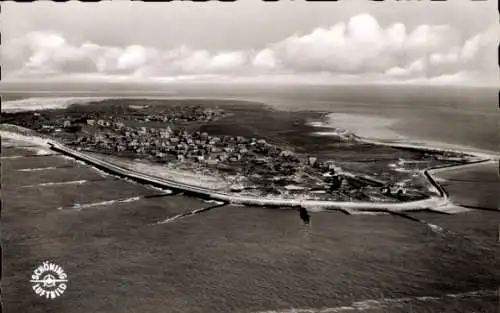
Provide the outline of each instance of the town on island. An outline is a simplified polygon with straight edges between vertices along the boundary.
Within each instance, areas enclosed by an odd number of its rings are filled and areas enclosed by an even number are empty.
[[[428,198],[429,194],[425,188],[411,187],[362,175],[357,175],[344,171],[332,160],[321,160],[316,156],[297,152],[291,147],[285,147],[267,141],[263,138],[226,135],[222,136],[214,135],[199,130],[199,125],[206,124],[225,118],[230,118],[232,113],[228,110],[200,105],[177,105],[158,108],[147,104],[136,105],[122,103],[109,106],[104,110],[96,110],[94,106],[85,105],[74,108],[28,112],[2,113],[2,122],[25,127],[56,140],[73,149],[95,155],[119,157],[123,159],[147,161],[159,165],[169,165],[175,168],[195,175],[216,177],[228,183],[222,191],[259,197],[276,196],[287,198],[303,198],[320,200],[397,202],[418,200]],[[458,156],[448,155],[455,160]],[[436,156],[428,156],[435,161]]]

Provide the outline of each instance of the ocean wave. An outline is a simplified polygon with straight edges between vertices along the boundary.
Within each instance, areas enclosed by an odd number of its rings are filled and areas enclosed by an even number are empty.
[[[26,188],[42,186],[50,186],[69,185],[75,185],[83,184],[89,182],[86,180],[76,180],[74,181],[53,182],[48,182],[31,185],[26,185],[20,187],[22,188]]]
[[[437,225],[429,223],[427,223],[427,226],[434,232],[439,233],[443,233],[446,231],[443,228]]]
[[[35,155],[51,155],[56,154],[53,151],[41,149],[37,149],[35,153],[37,154]],[[28,147],[27,149],[29,149]]]
[[[149,184],[145,186],[149,187],[148,188],[159,191],[165,194],[173,194],[174,192],[170,189],[166,188],[162,188],[154,186],[154,185]]]
[[[111,205],[117,203],[127,203],[137,201],[143,198],[140,196],[135,196],[130,198],[110,200],[92,203],[82,204],[77,203],[72,206],[67,208],[59,207],[58,210],[67,210],[67,209],[80,211],[80,210],[88,208]]]
[[[224,202],[215,200],[204,200],[202,199],[203,202],[212,204],[216,205],[220,205],[224,204]]]
[[[441,213],[452,214],[463,213],[472,211],[472,209],[453,204],[454,203],[450,203],[447,205],[441,206],[429,209],[432,211],[433,211]]]
[[[27,156],[20,155],[22,156],[18,155],[14,155],[16,156],[1,156],[1,159],[13,159],[24,158]]]
[[[349,305],[326,308],[295,308],[279,310],[273,310],[254,312],[257,313],[337,313],[357,311],[370,311],[398,305],[408,305],[411,307],[412,304],[446,300],[448,298],[459,298],[482,297],[496,296],[498,292],[497,290],[479,290],[475,291],[453,294],[447,294],[440,296],[419,296],[413,297],[393,298],[371,299],[353,302]]]
[[[25,172],[34,172],[39,171],[50,170],[57,169],[57,167],[42,167],[38,168],[27,168],[19,169],[16,171]]]
[[[134,180],[129,178],[114,174],[111,173],[100,169],[85,162],[72,157],[66,155],[62,155],[63,158],[70,160],[78,164],[83,166],[88,167],[99,174],[101,177],[106,178],[112,178],[125,181],[133,184],[142,185],[154,190],[160,191],[166,194],[173,194],[173,190],[166,188],[162,188],[154,186],[150,184],[145,184],[145,185]]]

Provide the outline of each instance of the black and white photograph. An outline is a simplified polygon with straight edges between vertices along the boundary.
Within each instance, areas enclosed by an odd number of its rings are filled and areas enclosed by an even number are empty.
[[[146,2],[111,0],[90,2],[70,1],[2,2],[0,15],[1,113],[1,305],[5,313],[347,313],[500,313],[500,168],[499,53],[500,32],[498,2],[492,0],[406,1],[341,0],[337,1],[280,0],[186,1]]]

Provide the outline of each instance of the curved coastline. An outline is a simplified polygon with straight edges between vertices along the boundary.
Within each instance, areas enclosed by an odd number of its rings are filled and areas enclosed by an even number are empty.
[[[304,200],[272,198],[260,198],[240,195],[217,191],[212,189],[194,186],[168,179],[151,176],[132,170],[121,167],[109,162],[95,158],[89,155],[79,152],[51,139],[38,137],[33,134],[22,134],[9,130],[0,131],[2,137],[12,138],[18,140],[33,142],[38,145],[47,146],[70,157],[84,162],[106,172],[164,189],[172,189],[201,198],[208,200],[224,201],[224,203],[254,206],[289,207],[303,207],[311,211],[336,210],[349,213],[349,211],[366,212],[384,212],[392,214],[411,211],[429,210],[447,214],[447,208],[452,204],[449,199],[447,191],[432,177],[432,172],[467,166],[472,166],[477,164],[491,161],[495,158],[483,158],[465,164],[443,165],[425,169],[421,173],[438,192],[440,197],[430,197],[426,199],[420,200],[396,203],[380,202],[356,202],[325,200]],[[478,157],[483,157],[484,155],[469,154]]]
[[[78,159],[103,170],[122,176],[160,187],[178,190],[202,198],[223,201],[227,203],[255,206],[292,207],[302,207],[313,210],[339,210],[344,212],[348,210],[363,212],[400,212],[426,209],[446,213],[446,207],[451,205],[447,191],[431,176],[434,170],[445,170],[449,168],[466,166],[499,159],[499,155],[493,152],[476,149],[429,142],[422,144],[409,141],[405,142],[364,137],[354,133],[357,142],[406,149],[434,152],[453,152],[471,156],[475,159],[465,164],[438,166],[425,169],[420,172],[439,193],[439,197],[431,197],[421,200],[396,203],[380,202],[356,202],[325,200],[306,200],[271,198],[260,198],[222,192],[207,188],[195,186],[169,179],[156,177],[128,169],[109,162],[98,159],[72,149],[50,139],[46,139],[46,143],[53,149],[63,153],[73,158]],[[78,102],[86,102],[77,98],[72,100]],[[65,99],[65,105],[72,102]],[[184,99],[190,97],[178,97]],[[268,105],[264,101],[262,105]],[[325,112],[325,115],[332,112]],[[168,96],[163,98],[173,98]]]
[[[430,168],[423,171],[423,173],[429,181],[438,191],[440,195],[439,197],[431,197],[421,200],[397,203],[375,202],[355,202],[320,200],[302,200],[271,198],[259,198],[232,194],[186,184],[163,178],[154,177],[132,170],[121,167],[106,161],[101,160],[77,151],[56,142],[50,141],[48,143],[52,149],[96,167],[120,176],[156,186],[162,188],[173,189],[205,199],[221,201],[232,204],[239,204],[253,206],[294,207],[303,207],[307,209],[332,210],[351,210],[373,212],[386,212],[390,213],[420,210],[433,210],[441,212],[446,212],[439,209],[450,204],[446,190],[436,182],[429,172],[435,168]],[[480,160],[479,162],[484,162],[489,160]]]
[[[70,148],[49,138],[41,138],[30,132],[22,134],[18,132],[25,128],[12,125],[4,124],[15,128],[0,131],[1,136],[18,140],[32,142],[38,145],[47,146],[70,157],[80,160],[90,165],[115,175],[127,178],[158,187],[177,190],[181,192],[209,200],[217,200],[227,203],[254,206],[293,207],[302,207],[312,210],[339,210],[343,212],[350,210],[361,212],[382,212],[393,213],[409,211],[428,210],[446,213],[446,207],[450,205],[447,192],[433,177],[431,171],[455,167],[469,166],[473,163],[483,163],[491,160],[491,158],[486,158],[465,164],[438,166],[426,169],[421,172],[429,182],[439,192],[439,197],[430,197],[426,199],[399,203],[375,202],[356,202],[325,200],[304,200],[272,198],[259,198],[227,193],[190,185],[163,178],[155,177],[118,166],[109,162],[98,159]]]
[[[398,123],[397,118],[392,118],[372,115],[353,113],[338,113],[325,111],[318,120],[309,121],[309,125],[323,129],[314,133],[321,136],[334,136],[347,137],[361,143],[413,150],[435,152],[445,152],[465,154],[481,158],[500,159],[500,152],[493,150],[459,144],[454,144],[425,139],[418,139],[394,129],[394,125]]]
[[[432,146],[427,144],[405,143],[372,139],[355,135],[356,141],[361,142],[398,148],[434,152],[453,152],[468,155],[477,159],[465,164],[438,166],[426,169],[420,172],[438,192],[440,197],[430,197],[426,199],[420,200],[396,203],[378,202],[356,202],[325,200],[305,200],[270,198],[260,198],[227,193],[218,191],[208,188],[198,187],[168,179],[148,175],[119,166],[110,162],[104,161],[72,149],[48,138],[44,140],[51,148],[96,167],[115,174],[164,188],[174,189],[203,198],[223,201],[227,203],[249,205],[291,207],[302,207],[319,210],[348,210],[386,212],[398,212],[427,209],[442,212],[450,203],[447,192],[433,177],[431,171],[466,166],[498,159],[498,155],[472,149],[463,150],[458,147],[452,149],[442,146]]]

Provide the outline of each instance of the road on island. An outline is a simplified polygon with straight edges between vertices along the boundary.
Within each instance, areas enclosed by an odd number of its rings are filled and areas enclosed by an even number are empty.
[[[201,197],[236,204],[266,206],[297,207],[312,208],[322,210],[346,210],[373,211],[399,212],[428,209],[438,211],[445,211],[449,204],[448,196],[445,189],[437,183],[429,172],[431,169],[424,170],[423,173],[429,181],[440,193],[440,197],[431,197],[422,200],[397,203],[375,202],[359,202],[337,201],[315,200],[302,200],[267,198],[260,198],[236,195],[190,185],[163,178],[155,177],[143,174],[133,170],[124,168],[103,160],[98,159],[65,146],[56,142],[48,142],[53,149],[107,171],[129,178],[162,187],[175,189],[194,194]],[[489,160],[482,160],[477,162],[485,162]]]

